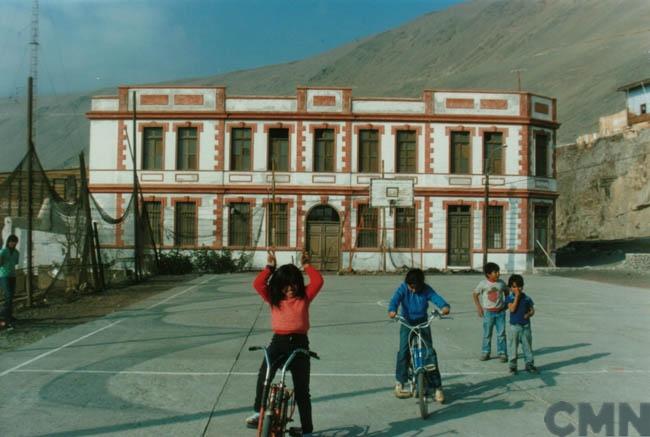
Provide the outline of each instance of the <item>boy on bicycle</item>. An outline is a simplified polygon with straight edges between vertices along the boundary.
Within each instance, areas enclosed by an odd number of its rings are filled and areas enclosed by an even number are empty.
[[[432,287],[425,283],[424,273],[421,269],[415,268],[409,270],[406,275],[405,280],[396,290],[388,307],[388,317],[393,318],[397,315],[397,311],[401,304],[401,314],[409,325],[416,325],[427,321],[428,305],[430,300],[444,315],[449,314],[450,306]],[[409,341],[410,330],[402,325],[400,329],[400,346],[397,354],[395,395],[399,398],[407,398],[411,396],[410,392],[403,388],[408,379]],[[435,370],[427,373],[429,389],[435,389],[435,400],[440,403],[444,402],[441,379],[436,353],[432,345],[431,330],[428,328],[421,331],[422,338],[431,351],[431,355],[427,362],[436,366]]]

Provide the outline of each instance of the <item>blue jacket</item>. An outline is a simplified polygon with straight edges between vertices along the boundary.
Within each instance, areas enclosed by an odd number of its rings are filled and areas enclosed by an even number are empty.
[[[398,287],[393,296],[388,307],[388,312],[397,312],[398,306],[402,306],[401,314],[406,320],[413,321],[427,318],[428,306],[428,302],[430,301],[437,307],[441,309],[450,305],[429,285],[425,284],[423,290],[417,293],[410,291],[405,281]]]

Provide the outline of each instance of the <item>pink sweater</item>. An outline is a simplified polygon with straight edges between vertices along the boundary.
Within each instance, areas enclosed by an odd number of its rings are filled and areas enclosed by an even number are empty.
[[[305,271],[309,277],[309,283],[306,287],[306,299],[290,298],[282,300],[279,307],[271,306],[271,323],[273,332],[277,334],[292,334],[296,333],[305,334],[309,331],[309,305],[319,292],[323,284],[323,279],[320,273],[310,265],[306,265]],[[266,302],[270,304],[270,300],[268,286],[268,280],[272,273],[272,269],[268,267],[261,271],[253,282],[253,286],[258,293]]]

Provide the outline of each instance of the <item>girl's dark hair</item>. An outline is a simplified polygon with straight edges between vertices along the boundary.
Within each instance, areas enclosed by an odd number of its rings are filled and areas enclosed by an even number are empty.
[[[420,291],[423,287],[425,282],[425,277],[424,273],[421,269],[417,268],[411,268],[407,273],[405,278],[405,282],[413,287],[416,291]]]
[[[508,287],[512,287],[514,285],[518,286],[519,288],[523,288],[524,284],[524,280],[522,276],[518,274],[514,274],[509,277],[508,282]]]
[[[18,243],[19,240],[17,236],[13,234],[7,237],[6,245],[8,246],[9,243],[12,242]]]
[[[499,272],[500,270],[498,264],[491,262],[489,262],[485,264],[484,269],[484,274],[487,275],[493,272]]]
[[[291,286],[294,290],[294,296],[300,299],[304,299],[306,295],[303,275],[302,274],[298,267],[293,264],[286,264],[276,269],[269,280],[270,300],[272,306],[279,307],[281,302],[285,297],[284,291],[287,286]]]

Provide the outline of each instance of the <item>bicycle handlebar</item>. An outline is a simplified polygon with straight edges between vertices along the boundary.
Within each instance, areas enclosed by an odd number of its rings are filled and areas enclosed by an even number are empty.
[[[401,324],[410,329],[424,329],[428,327],[435,318],[442,320],[443,318],[442,314],[436,309],[432,311],[430,317],[426,321],[416,325],[410,325],[405,318],[400,315],[395,316],[396,321]]]

